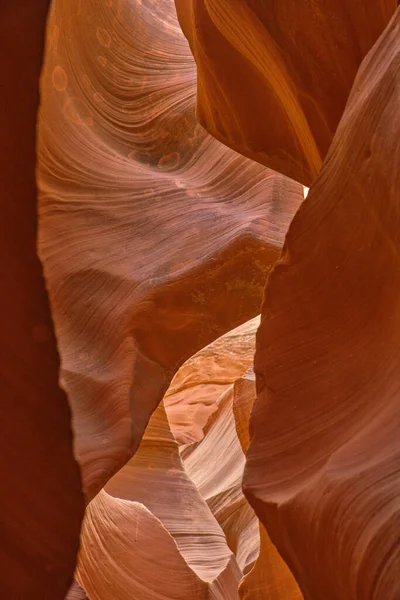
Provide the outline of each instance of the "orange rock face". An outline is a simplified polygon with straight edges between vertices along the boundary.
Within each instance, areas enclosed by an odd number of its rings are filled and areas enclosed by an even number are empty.
[[[253,565],[240,582],[239,593],[240,600],[302,600],[303,598],[295,579],[273,544],[264,526],[257,522],[259,529],[259,538],[258,555]],[[255,377],[253,370],[249,369],[246,374],[235,382],[233,393],[233,411],[237,433],[243,452],[247,451],[249,444],[249,424],[250,416],[256,396]]]
[[[121,0],[110,2],[91,0],[74,5],[68,0],[55,0],[48,26],[47,56],[42,82],[43,100],[41,113],[39,166],[41,231],[40,244],[62,358],[62,379],[72,406],[76,436],[76,452],[81,464],[86,498],[90,500],[135,452],[150,416],[160,402],[179,366],[199,349],[259,312],[265,277],[278,256],[289,221],[302,200],[301,186],[240,156],[210,137],[195,121],[196,66],[177,20],[173,0],[164,2]]]
[[[230,389],[235,381],[253,364],[255,333],[261,319],[257,317],[231,331],[200,351],[188,360],[179,370],[171,383],[164,400],[173,434],[180,445],[202,441],[204,435],[203,431],[210,417],[217,409],[223,393]]]
[[[397,0],[315,0],[311,1],[281,0],[175,0],[181,25],[189,41],[198,66],[197,116],[201,124],[215,137],[246,156],[309,186],[319,172],[344,108],[359,65],[393,15]]]
[[[0,589],[5,600],[365,600],[400,599],[400,474],[398,378],[400,255],[400,9],[394,0],[280,0],[53,0],[48,20],[44,66],[40,80],[48,2],[4,2],[0,10],[0,72],[4,88],[0,97],[1,302],[0,431],[4,447],[1,460]],[[260,327],[259,311],[266,282]]]
[[[2,449],[0,456],[1,491],[0,512],[0,583],[1,597],[6,599],[63,600],[71,582],[78,548],[80,525],[83,514],[83,502],[78,466],[73,456],[70,412],[65,394],[58,385],[59,361],[42,269],[36,253],[37,231],[35,167],[36,119],[39,97],[39,77],[42,60],[47,1],[2,3],[0,10],[0,70],[2,81],[0,100],[0,230],[0,273],[1,289],[0,312],[0,434]]]
[[[229,542],[230,538],[220,520],[211,500],[220,494],[231,494],[229,481],[220,477],[227,463],[222,464],[216,478],[212,460],[204,460],[203,449],[207,451],[209,439],[215,458],[221,450],[236,467],[228,473],[228,479],[233,477],[236,494],[240,496],[256,526],[258,522],[241,491],[241,477],[244,465],[244,456],[236,436],[232,410],[230,420],[223,400],[217,402],[216,416],[217,433],[228,424],[229,435],[219,435],[220,446],[215,448],[214,426],[207,421],[201,444],[186,445],[180,449],[172,433],[167,414],[173,424],[176,416],[177,397],[167,412],[161,404],[151,417],[138,451],[125,467],[110,480],[105,489],[89,504],[82,535],[82,543],[77,577],[91,599],[131,598],[137,595],[145,599],[161,594],[165,598],[199,599],[208,598],[223,599],[238,598],[238,587],[243,574],[241,557]],[[229,348],[239,350],[233,369],[222,366],[226,378],[245,369],[254,349],[255,329],[252,322],[238,331],[222,338],[208,348],[206,359],[212,357],[216,379],[221,373],[216,366],[227,356]],[[205,355],[204,349],[181,368],[176,379],[182,381],[192,370],[199,378]],[[248,543],[255,543],[254,553],[258,555],[258,537],[254,536]],[[231,496],[225,506],[235,510]],[[236,528],[240,533],[246,524],[238,522]],[[187,400],[181,392],[180,402],[187,407]],[[151,564],[163,565],[156,572]],[[189,388],[186,393],[191,396],[193,390]],[[104,566],[99,571],[98,563]]]
[[[400,88],[400,9],[362,64],[324,167],[290,226],[282,256],[267,284],[255,361],[258,397],[252,417],[250,446],[245,474],[245,492],[276,546],[293,571],[307,600],[394,599],[400,595],[399,505],[400,491],[398,438],[400,434],[398,387],[399,284]]]
[[[292,576],[263,528],[259,531],[259,522],[240,489],[245,459],[239,438],[238,424],[244,429],[255,397],[254,374],[250,371],[222,393],[204,427],[200,441],[179,446],[173,436],[174,424],[177,402],[186,406],[196,386],[187,389],[187,399],[182,392],[172,405],[161,406],[153,413],[139,448],[135,455],[90,504],[85,519],[77,577],[92,600],[120,597],[167,598],[238,600],[301,600],[302,596]],[[176,381],[181,381],[193,371],[199,388],[201,368],[212,357],[214,379],[224,372],[226,379],[245,369],[254,348],[255,319],[222,338],[190,359],[178,372]],[[238,355],[230,372],[225,363],[229,351]],[[209,372],[203,369],[203,379]],[[156,570],[151,564],[161,565]]]
[[[69,591],[65,599],[66,600],[88,600],[88,598],[86,594],[80,585],[75,581],[74,582]]]
[[[144,600],[160,593],[166,598],[204,598],[206,594],[218,598],[218,588],[222,587],[228,598],[234,598],[241,576],[241,572],[226,542],[224,534],[192,480],[188,477],[179,454],[178,447],[171,433],[164,409],[161,405],[152,416],[141,444],[135,456],[108,484],[105,489],[91,503],[88,508],[82,535],[82,546],[77,577],[92,599],[132,598],[139,594]],[[104,566],[104,572],[98,570],[99,562]],[[155,564],[163,568],[154,571]],[[114,564],[118,555],[118,567]]]

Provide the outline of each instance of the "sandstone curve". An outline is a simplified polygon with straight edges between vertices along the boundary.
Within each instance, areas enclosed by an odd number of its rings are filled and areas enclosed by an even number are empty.
[[[240,156],[213,139],[195,121],[196,68],[187,43],[179,27],[173,1],[131,0],[88,0],[73,4],[68,0],[55,0],[48,26],[47,56],[42,84],[43,100],[39,132],[40,245],[62,359],[62,380],[70,399],[74,420],[77,456],[81,465],[86,499],[90,500],[136,451],[150,416],[162,398],[179,366],[198,350],[228,330],[258,314],[266,275],[277,257],[288,225],[302,198],[302,186]]]
[[[283,254],[267,283],[255,360],[258,396],[251,423],[251,439],[244,478],[246,495],[296,577],[306,600],[393,600],[400,595],[399,506],[400,493],[399,414],[399,279],[400,93],[400,8],[361,66],[324,167],[289,228]]]
[[[309,186],[319,172],[342,114],[359,65],[388,23],[396,8],[396,0],[315,0],[311,1],[283,0],[175,0],[181,25],[190,43],[198,68],[197,116],[200,122],[214,137],[244,155]]]

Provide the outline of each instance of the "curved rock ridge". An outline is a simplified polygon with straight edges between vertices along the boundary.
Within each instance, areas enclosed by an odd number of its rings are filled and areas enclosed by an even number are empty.
[[[76,576],[91,598],[104,600],[120,592],[120,586],[125,588],[123,597],[133,598],[146,579],[149,583],[144,598],[160,597],[171,599],[176,597],[176,588],[180,580],[185,591],[185,580],[191,581],[193,591],[185,598],[237,598],[237,590],[242,574],[232,553],[228,548],[224,534],[196,487],[186,473],[179,455],[178,446],[171,433],[163,404],[152,415],[139,448],[134,457],[108,483],[105,489],[92,501],[87,509],[81,544],[82,548]],[[171,585],[171,567],[155,570],[147,565],[147,573],[143,572],[151,547],[153,554],[153,565],[170,561],[180,568],[173,574]],[[141,535],[136,533],[138,525],[132,528],[134,516],[139,520],[144,510],[148,511]],[[126,569],[126,582],[119,571]],[[99,559],[104,567],[99,570],[96,564]],[[115,532],[117,527],[120,531],[115,540]]]
[[[257,557],[259,549],[258,521],[243,495],[241,485],[244,463],[244,455],[238,439],[233,412],[233,393],[235,381],[246,371],[253,362],[256,330],[261,320],[258,316],[222,336],[187,360],[175,376],[164,399],[165,406],[171,429],[181,440],[180,452],[186,471],[207,503],[224,532],[230,549],[235,553],[239,566],[246,573]],[[182,444],[190,435],[198,442]],[[185,428],[182,436],[182,423]]]
[[[244,430],[248,427],[250,411],[255,398],[254,373],[250,370],[222,394],[216,409],[207,422],[200,442],[181,446],[180,451],[171,431],[163,404],[152,414],[137,453],[108,483],[103,491],[89,504],[84,525],[77,577],[91,599],[102,600],[118,596],[124,587],[122,598],[134,597],[143,585],[146,567],[150,586],[141,592],[145,598],[175,598],[176,590],[166,569],[149,570],[147,565],[149,548],[153,547],[153,562],[172,562],[180,567],[174,574],[174,581],[181,578],[184,591],[188,578],[193,588],[188,598],[222,598],[228,600],[301,600],[301,595],[290,573],[263,528],[261,528],[261,551],[258,519],[242,493],[241,484],[245,459],[236,431],[236,423]],[[255,344],[255,319],[217,340],[207,348],[207,354],[201,351],[181,368],[188,382],[191,368],[197,381],[201,373],[207,378],[208,370],[200,370],[206,359],[214,366],[236,349],[244,367],[248,362],[248,349]],[[142,534],[147,534],[145,543],[132,525],[134,519],[141,520],[140,514],[144,510],[149,511]],[[239,359],[231,362],[232,374],[239,371]],[[226,379],[232,377],[225,364],[224,374]],[[163,532],[163,543],[160,542],[160,527]],[[125,516],[120,512],[123,505],[126,509]],[[191,396],[193,389],[189,387],[186,392]],[[186,405],[187,399],[181,397],[182,404]],[[132,555],[138,559],[135,564],[131,559]],[[218,375],[217,369],[211,375]]]
[[[139,556],[139,564],[146,557],[146,550],[137,542],[128,541],[131,534],[130,519],[120,520],[121,534],[127,538],[126,542],[118,547],[119,560],[116,564],[108,540],[113,534],[114,515],[120,505],[113,501],[129,501],[131,512],[139,511],[137,505],[143,505],[162,525],[174,545],[169,542],[165,549],[156,548],[154,561],[162,560],[163,552],[171,553],[173,560],[179,553],[187,568],[182,582],[190,572],[196,576],[192,581],[201,582],[198,593],[212,599],[218,593],[228,600],[237,599],[239,585],[248,564],[252,565],[258,553],[258,521],[241,492],[241,480],[244,464],[244,456],[236,435],[232,409],[232,394],[228,403],[224,400],[233,389],[228,390],[216,404],[215,412],[205,423],[202,443],[182,446],[181,458],[178,445],[172,433],[177,403],[171,404],[165,411],[163,402],[152,415],[138,450],[128,463],[108,482],[104,490],[107,500],[104,506],[99,496],[90,503],[82,536],[82,548],[77,576],[91,598],[103,599],[118,591],[110,582],[120,577],[119,569],[126,552]],[[218,339],[186,362],[181,368],[171,387],[180,389],[179,401],[185,407],[192,396],[197,404],[196,386],[202,387],[201,379],[217,382],[225,389],[228,382],[244,372],[253,359],[256,327],[260,321],[257,317]],[[147,576],[152,578],[151,593],[161,594],[166,598],[175,598],[167,573],[152,570]],[[132,579],[127,595],[136,593],[137,580],[145,575],[135,569],[130,571]],[[191,448],[199,459],[196,464],[198,472],[194,471],[194,461],[184,464]],[[156,547],[158,539],[156,530],[148,526],[147,537]],[[196,487],[204,476],[209,477],[208,496],[203,488]],[[228,462],[218,461],[216,470],[216,457],[222,453],[230,458]],[[94,566],[101,555],[103,568],[94,573]],[[195,421],[196,413],[186,415],[186,427],[191,427],[190,417]],[[229,472],[220,480],[221,475],[227,467]]]
[[[243,572],[248,572],[258,555],[259,546],[258,521],[243,494],[241,485],[245,459],[236,431],[233,410],[233,384],[219,400],[217,412],[212,415],[205,429],[203,440],[197,443],[182,447],[181,454],[186,471],[197,487],[224,531],[229,546],[236,556],[239,565]]]
[[[302,600],[303,597],[291,572],[273,544],[264,526],[256,521],[259,528],[259,553],[253,566],[241,581],[239,588],[239,596],[241,600],[252,600],[256,599],[265,600]],[[250,368],[243,377],[235,382],[233,393],[233,411],[238,437],[244,453],[246,453],[250,442],[249,431],[249,424],[251,412],[256,398],[255,372]]]
[[[255,348],[255,332],[261,320],[258,316],[222,336],[201,350],[183,364],[174,377],[164,398],[164,402],[173,434],[179,444],[189,444],[203,440],[204,435],[203,431],[212,414],[217,410],[219,402],[225,392],[253,363]]]
[[[251,422],[251,438],[244,478],[246,494],[285,560],[290,566],[307,600],[393,600],[400,596],[400,547],[399,543],[400,493],[399,341],[400,171],[400,9],[362,64],[324,167],[289,229],[282,257],[268,279],[255,360],[258,396]]]
[[[247,452],[250,440],[249,425],[251,412],[256,398],[255,375],[253,367],[252,365],[241,378],[235,381],[233,393],[233,412],[237,434],[244,454]]]
[[[182,387],[178,400],[185,408],[193,397],[197,403],[197,388],[202,388],[201,380],[208,381],[209,375],[213,381],[223,377],[224,382],[236,378],[223,392],[215,404],[216,408],[203,429],[202,438],[199,442],[181,446],[181,454],[186,472],[194,482],[224,531],[229,547],[235,554],[240,568],[245,576],[240,581],[238,591],[240,599],[267,600],[301,600],[302,596],[292,574],[277,552],[264,528],[259,527],[259,523],[243,495],[241,487],[244,464],[244,454],[248,446],[248,432],[250,413],[256,396],[254,371],[250,368],[246,371],[253,355],[255,342],[255,332],[259,321],[257,317],[214,342],[191,358],[182,366],[175,379],[176,383]],[[168,418],[173,420],[177,413],[176,405],[166,406]]]
[[[73,409],[77,454],[81,467],[88,502],[136,451],[151,414],[161,400],[175,372],[184,361],[215,338],[258,314],[266,275],[279,254],[290,219],[302,201],[302,186],[234,153],[207,134],[195,121],[196,67],[176,17],[173,0],[89,0],[72,4],[69,0],[55,0],[49,21],[46,63],[42,81],[43,102],[41,111],[39,156],[40,208],[40,253],[44,263],[62,359],[62,379]]]
[[[232,558],[232,554],[227,545],[223,532],[182,464],[177,444],[171,432],[164,406],[161,404],[152,415],[138,450],[133,458],[108,483],[105,488],[106,492],[115,497],[142,503],[157,517],[175,540],[178,548],[187,563],[203,581],[212,582],[226,569]]]
[[[201,124],[214,136],[228,146],[248,157],[309,186],[319,172],[344,108],[359,65],[388,23],[396,8],[397,0],[317,0],[301,2],[290,0],[175,0],[181,25],[190,43],[198,68],[197,116]]]
[[[84,521],[77,577],[86,590],[90,600],[131,600],[132,598],[168,600],[202,600],[206,598],[210,600],[236,600],[235,590],[237,586],[237,578],[232,576],[234,572],[229,565],[216,581],[209,583],[203,581],[189,567],[180,553],[173,538],[158,519],[142,504],[112,497],[102,490],[88,506]]]
[[[63,600],[72,580],[79,542],[79,533],[84,507],[78,466],[73,456],[71,418],[66,396],[58,385],[59,359],[42,268],[37,255],[37,226],[35,169],[36,124],[39,99],[39,77],[42,63],[48,2],[44,0],[33,2],[2,2],[0,10],[0,68],[2,83],[0,98],[0,283],[0,436],[2,448],[0,455],[1,498],[0,503],[0,597],[10,599]]]
[[[259,522],[259,533],[260,545],[258,557],[253,567],[243,578],[240,583],[238,591],[240,600],[303,600],[303,596],[293,575],[272,542],[264,526]]]

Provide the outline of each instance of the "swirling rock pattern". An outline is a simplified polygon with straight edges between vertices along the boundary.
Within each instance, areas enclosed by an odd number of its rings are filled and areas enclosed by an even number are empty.
[[[186,472],[194,482],[224,531],[228,545],[235,554],[243,574],[237,592],[240,600],[302,600],[302,596],[293,576],[272,543],[264,527],[260,525],[242,492],[241,485],[245,460],[244,453],[247,449],[249,440],[248,431],[251,410],[256,397],[254,372],[250,369],[227,388],[217,403],[217,410],[209,417],[201,441],[181,447],[181,454]],[[214,365],[220,361],[225,365],[229,351],[242,358],[242,374],[247,363],[247,353],[250,346],[254,346],[254,328],[257,318],[216,341],[208,349],[208,358],[212,356]],[[186,375],[191,368],[198,377],[204,364],[204,350],[185,363],[181,370]],[[238,363],[231,361],[232,373],[238,374]],[[203,378],[207,378],[208,370],[203,368]],[[193,390],[189,388],[187,392],[191,398]]]
[[[252,569],[243,577],[239,587],[239,596],[241,600],[252,600],[256,599],[269,600],[302,600],[303,597],[292,574],[274,546],[264,526],[259,523],[259,554]],[[251,367],[244,376],[235,382],[233,397],[233,412],[238,436],[243,452],[247,452],[250,441],[249,430],[250,415],[256,398],[255,374]]]
[[[189,359],[178,371],[165,397],[164,401],[171,429],[181,440],[180,452],[186,472],[195,484],[223,530],[229,547],[235,554],[240,569],[246,573],[254,562],[259,550],[258,521],[243,495],[241,485],[244,463],[244,455],[238,439],[233,412],[233,393],[235,381],[252,365],[255,347],[255,335],[260,319],[257,317],[221,337]],[[188,432],[194,433],[189,443],[185,443],[185,438],[182,434],[182,421],[185,425],[186,437]]]
[[[73,456],[70,414],[66,397],[58,384],[59,361],[42,270],[36,251],[37,228],[35,171],[36,119],[39,97],[39,77],[42,60],[48,2],[40,0],[36,2],[3,2],[0,9],[0,70],[3,83],[0,96],[0,213],[0,278],[2,289],[0,297],[0,434],[2,446],[0,457],[1,494],[0,509],[0,586],[2,598],[42,600],[46,598],[63,600],[72,579],[78,546],[80,525],[83,514],[83,503],[78,466]]]
[[[105,600],[141,598],[145,600],[152,600],[156,598],[168,600],[172,598],[179,600],[202,600],[207,592],[208,584],[199,579],[186,563],[180,553],[173,539],[159,520],[142,504],[114,498],[102,490],[88,507],[82,533],[81,559],[79,563],[78,576],[85,586],[91,600]],[[103,565],[103,569],[99,569],[99,564]],[[101,544],[95,542],[100,539]]]
[[[197,115],[200,123],[219,140],[248,157],[309,186],[319,172],[344,108],[359,65],[389,21],[397,5],[396,0],[309,0],[300,2],[291,0],[175,0],[181,25],[190,43],[198,68]]]
[[[227,566],[233,555],[227,545],[223,532],[214,519],[205,501],[188,475],[180,457],[177,443],[172,435],[164,407],[160,405],[152,416],[140,446],[135,455],[123,469],[109,481],[105,489],[111,495],[118,498],[139,502],[146,506],[162,523],[175,540],[178,548],[188,565],[205,581],[214,581]]]
[[[82,535],[82,547],[77,574],[79,580],[92,599],[104,600],[112,597],[124,587],[124,598],[134,598],[144,581],[150,580],[143,598],[157,597],[174,598],[180,581],[182,585],[182,598],[202,599],[206,593],[213,599],[219,587],[223,598],[236,598],[241,572],[232,553],[228,548],[223,532],[193,483],[186,474],[178,451],[178,447],[171,433],[162,404],[152,416],[138,451],[128,464],[109,482],[105,490],[93,500],[88,508]],[[152,550],[152,562],[157,564],[166,563],[165,569],[155,571],[147,564],[147,573],[143,569],[149,559],[147,547]],[[185,580],[190,580],[193,589],[190,594],[185,587]],[[169,562],[176,564],[179,571],[171,573]],[[137,522],[133,531],[131,520],[135,514]],[[103,570],[98,570],[97,560],[102,562]],[[116,519],[119,531],[115,540]],[[120,561],[115,564],[115,551]],[[127,571],[121,578],[120,569]]]
[[[253,413],[245,479],[246,494],[281,553],[293,571],[307,600],[394,600],[400,596],[400,547],[399,543],[400,505],[399,335],[400,160],[400,8],[362,65],[324,167],[291,225],[282,257],[268,280],[255,360],[258,397]]]
[[[211,417],[205,429],[205,435],[201,442],[184,447],[181,452],[186,471],[194,482],[224,531],[228,545],[235,554],[239,565],[243,573],[250,569],[258,555],[259,548],[258,521],[243,494],[241,485],[245,459],[236,431],[233,410],[233,384],[223,395],[218,404],[218,410]]]
[[[176,370],[190,356],[223,333],[258,314],[265,277],[277,257],[289,222],[302,199],[301,186],[238,155],[209,136],[195,121],[196,67],[178,23],[172,0],[88,0],[72,3],[68,0],[55,0],[49,22],[46,63],[42,83],[43,98],[40,126],[39,166],[41,231],[40,244],[62,358],[62,379],[72,406],[76,436],[76,451],[81,467],[88,502],[135,452],[150,416],[162,398]]]
[[[233,511],[234,503],[229,503],[227,508],[232,517],[227,521],[230,525],[234,524],[234,529],[239,529],[241,545],[246,549],[251,551],[247,556],[252,556],[253,562],[248,561],[243,569],[244,576],[240,583],[238,591],[240,600],[302,600],[302,595],[293,576],[277,551],[264,527],[256,520],[253,515],[248,527],[244,528],[238,514]],[[255,376],[253,370],[249,369],[243,376],[234,383],[231,394],[230,417],[234,421],[239,442],[243,453],[247,451],[249,443],[249,424],[251,411],[256,397]],[[233,444],[228,435],[220,427],[220,445],[226,446],[219,455],[231,457]],[[235,469],[227,468],[227,461],[219,461],[219,469],[216,473],[214,468],[209,470],[214,478],[221,477],[221,472],[229,470],[234,473]],[[244,515],[249,514],[249,507],[242,495],[241,500],[242,511]],[[242,472],[240,472],[238,483],[241,487]],[[244,467],[240,459],[236,458],[235,462]],[[230,535],[228,530],[227,537],[229,542]],[[241,563],[239,554],[237,562]],[[229,499],[226,493],[224,495]]]
[[[217,409],[222,396],[232,385],[253,363],[255,347],[255,333],[260,321],[259,316],[226,334],[191,357],[177,372],[165,396],[164,401],[173,435],[179,444],[190,444],[201,441],[204,436],[203,431],[211,416]]]
[[[248,371],[243,378],[230,385],[222,394],[215,412],[209,417],[199,442],[177,447],[164,407],[160,405],[151,417],[139,448],[134,457],[108,483],[105,489],[89,505],[85,519],[77,577],[92,600],[105,600],[117,597],[128,598],[181,598],[177,589],[189,599],[217,598],[228,600],[301,600],[301,595],[292,576],[262,527],[259,534],[259,522],[242,493],[241,483],[245,458],[236,430],[236,423],[244,431],[248,425],[250,411],[255,398],[254,374]],[[201,351],[180,368],[182,377],[190,381],[190,368],[198,380],[205,358],[214,365],[213,376],[219,373],[214,366],[235,351],[242,361],[242,373],[248,362],[248,351],[255,341],[255,319],[211,344],[206,355]],[[231,362],[232,374],[239,371],[239,359]],[[150,547],[153,561],[162,568],[150,569]],[[232,377],[224,364],[225,378]],[[187,406],[187,399],[180,395],[182,405]],[[187,394],[192,395],[194,387],[188,387]],[[207,378],[207,370],[202,370],[203,378]],[[177,569],[171,578],[170,568]],[[180,579],[182,587],[175,585]]]
[[[77,577],[92,599],[102,600],[115,597],[123,587],[123,597],[131,598],[138,594],[145,577],[151,577],[150,585],[139,593],[146,598],[161,597],[176,598],[176,581],[182,579],[182,592],[187,594],[186,598],[221,598],[232,600],[238,599],[238,587],[248,560],[253,563],[258,554],[258,521],[241,492],[241,480],[244,464],[244,456],[236,435],[232,407],[232,385],[217,404],[216,412],[207,420],[200,443],[183,446],[180,451],[172,433],[172,427],[176,414],[176,402],[167,408],[172,417],[171,427],[164,406],[160,405],[151,417],[136,455],[107,484],[104,491],[90,503],[86,515]],[[228,381],[246,369],[254,349],[257,318],[219,339],[185,363],[176,377],[179,382],[195,382],[201,387],[200,374],[205,381],[209,373],[213,380]],[[153,548],[153,562],[179,565],[179,570],[173,574],[173,583],[168,569],[142,571],[148,559],[146,547]],[[141,523],[133,531],[131,520],[134,514]],[[143,510],[148,511],[141,534],[136,531],[141,527]],[[181,388],[179,397],[183,407],[188,405]],[[185,391],[192,398],[195,387],[189,385]],[[121,530],[115,540],[116,519]],[[191,593],[187,591],[186,579],[191,582]],[[122,506],[126,508],[125,517],[120,514]],[[215,458],[226,456],[228,462]],[[210,371],[204,368],[206,364],[213,367]],[[233,359],[225,361],[230,352]],[[147,538],[142,548],[144,534]]]

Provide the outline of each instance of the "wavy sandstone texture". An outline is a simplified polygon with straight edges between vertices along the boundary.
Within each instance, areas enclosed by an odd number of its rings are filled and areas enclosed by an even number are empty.
[[[288,224],[303,197],[301,186],[240,156],[210,137],[195,121],[196,67],[177,20],[173,0],[85,0],[74,4],[69,0],[55,0],[49,21],[46,63],[42,83],[43,98],[40,126],[39,180],[41,191],[40,211],[41,221],[40,251],[44,264],[62,357],[62,379],[73,409],[77,456],[81,465],[86,497],[89,501],[136,451],[150,416],[160,402],[180,364],[221,334],[258,314],[266,275],[278,256]]]
[[[270,277],[267,285],[255,360],[258,394],[251,425],[251,440],[245,474],[246,494],[299,583],[306,600],[394,600],[400,597],[400,455],[399,370],[400,206],[400,9],[362,64],[324,167],[289,229],[282,257]]]
[[[210,418],[204,430],[204,437],[200,442],[182,447],[181,454],[186,472],[196,485],[201,495],[205,499],[213,514],[224,531],[228,545],[235,554],[239,566],[243,573],[247,572],[252,566],[259,553],[258,521],[243,495],[241,485],[245,459],[236,431],[233,410],[233,384],[222,395],[218,402],[218,409]]]
[[[219,447],[215,447],[210,415],[200,444],[185,445],[181,451],[172,433],[177,404],[187,405],[196,387],[191,385],[184,396],[183,390],[166,412],[162,404],[152,415],[139,448],[134,457],[108,483],[105,489],[90,504],[87,510],[82,536],[82,543],[77,577],[92,600],[103,600],[117,598],[175,598],[190,599],[217,598],[229,600],[238,598],[238,587],[243,574],[242,554],[229,543],[231,539],[220,520],[210,499],[231,491],[226,478],[215,477],[215,458],[221,451],[236,465],[234,473],[236,496],[240,495],[257,529],[259,523],[240,490],[245,457],[236,436],[232,410],[228,435],[218,427]],[[176,381],[188,380],[189,370],[197,376],[197,387],[202,387],[200,372],[206,382],[209,372],[202,367],[212,364],[214,380],[226,380],[244,372],[254,352],[256,319],[220,339],[191,358],[178,372]],[[201,454],[197,469],[184,458],[192,447],[189,460],[204,448],[207,452],[207,439],[211,440],[212,453],[207,457]],[[258,535],[245,539],[245,546],[254,545],[253,554],[258,555]],[[238,353],[229,370],[224,359],[236,349]],[[240,534],[247,524],[237,521],[230,525]],[[222,398],[214,411],[214,415],[225,415]],[[207,491],[201,485],[199,478],[208,479]],[[214,423],[227,423],[216,416]],[[232,500],[225,507],[235,509]],[[194,393],[194,401],[198,401],[199,395]],[[224,471],[222,464],[218,476]],[[155,571],[153,564],[160,565]]]
[[[249,0],[175,0],[180,22],[189,42],[198,67],[197,117],[202,125],[216,138],[246,156],[309,186],[319,172],[342,114],[359,65],[393,15],[397,4],[396,0]]]
[[[222,396],[232,385],[253,363],[255,347],[255,334],[260,322],[260,317],[258,316],[250,321],[236,328],[201,350],[185,362],[173,379],[164,399],[172,432],[178,443],[182,445],[201,441],[204,436],[204,428],[208,422],[211,415],[217,410]]]
[[[2,454],[1,557],[0,589],[6,599],[79,600],[397,600],[400,596],[400,523],[398,373],[399,321],[400,8],[382,35],[395,10],[396,0],[304,0],[75,0],[54,0],[49,17],[38,137],[39,237],[37,231],[35,168],[36,122],[47,3],[24,0],[0,7],[0,68],[5,85],[0,97],[1,217],[2,278],[0,392],[4,404],[0,426],[5,450]],[[82,470],[82,483],[73,452],[70,409],[59,383],[59,361],[45,284],[37,252],[38,241],[61,355],[61,382],[69,395],[75,435],[73,447]],[[259,307],[268,276],[253,374],[252,365]],[[74,582],[84,495],[87,504]],[[303,204],[303,186],[287,176],[311,187]],[[278,265],[273,269],[295,212]]]
[[[77,577],[92,600],[104,600],[117,598],[166,598],[244,600],[301,600],[301,595],[291,575],[262,527],[260,548],[259,522],[242,493],[241,483],[245,459],[236,428],[239,424],[245,430],[255,396],[254,372],[243,373],[254,351],[256,318],[220,339],[188,360],[176,375],[176,381],[187,380],[190,372],[194,373],[197,384],[187,388],[187,398],[181,389],[179,399],[165,410],[163,404],[153,413],[139,448],[135,455],[123,469],[111,479],[105,488],[89,505],[85,518]],[[244,375],[228,387],[215,402],[216,408],[205,423],[200,441],[178,447],[172,432],[179,402],[185,407],[192,396],[197,403],[196,387],[202,388],[201,372],[206,383],[209,372],[203,366],[213,364],[211,373],[216,381],[223,375],[227,380],[240,372]],[[236,351],[237,356],[229,371],[224,360]],[[150,564],[156,564],[161,567],[153,570]]]
[[[242,579],[239,588],[239,596],[241,600],[302,600],[303,597],[292,574],[274,546],[265,528],[257,522],[259,529],[259,552],[252,569]],[[253,369],[249,369],[246,374],[235,382],[233,392],[233,403],[232,407],[237,433],[243,452],[247,451],[249,444],[249,423],[251,413],[256,397],[255,375]]]
[[[234,557],[228,547],[223,533],[197,489],[186,473],[179,455],[178,447],[170,431],[164,410],[161,405],[152,416],[141,445],[135,456],[109,483],[106,488],[89,505],[83,529],[82,546],[77,577],[92,600],[140,597],[145,600],[155,597],[188,599],[219,598],[219,588],[223,598],[235,598],[241,572]],[[98,568],[99,562],[104,566],[101,572]]]
[[[73,456],[70,412],[65,394],[58,385],[59,361],[42,270],[36,251],[37,230],[35,168],[36,120],[39,97],[39,77],[42,60],[47,1],[18,3],[18,8],[9,3],[2,4],[0,11],[0,70],[3,83],[0,96],[0,213],[0,273],[1,287],[0,314],[0,435],[2,446],[0,457],[1,490],[0,513],[0,581],[1,597],[9,599],[63,599],[72,579],[78,546],[80,525],[83,514],[83,501],[78,467]]]

